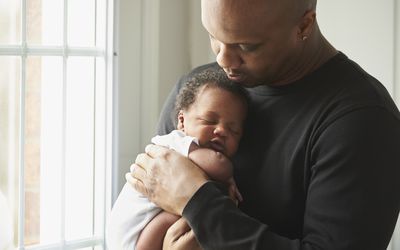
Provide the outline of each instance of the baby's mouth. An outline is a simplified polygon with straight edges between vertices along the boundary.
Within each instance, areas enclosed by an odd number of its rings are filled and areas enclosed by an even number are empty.
[[[214,150],[221,153],[224,153],[225,149],[225,147],[223,143],[219,141],[215,140],[217,141],[212,141],[209,143],[209,147]]]

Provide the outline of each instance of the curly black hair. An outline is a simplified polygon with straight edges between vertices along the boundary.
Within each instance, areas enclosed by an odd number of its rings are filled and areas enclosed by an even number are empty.
[[[249,97],[247,91],[243,87],[229,79],[224,71],[220,68],[208,68],[193,75],[180,90],[177,96],[175,104],[175,117],[177,117],[180,110],[186,110],[196,101],[196,97],[201,87],[206,86],[220,88],[232,93],[242,99],[242,100],[248,107],[249,101]]]

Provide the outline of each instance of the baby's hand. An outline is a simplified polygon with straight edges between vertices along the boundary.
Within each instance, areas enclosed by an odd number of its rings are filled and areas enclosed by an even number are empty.
[[[230,197],[235,203],[237,205],[244,200],[243,199],[243,198],[237,187],[237,186],[233,178],[231,178],[228,182],[228,193]]]

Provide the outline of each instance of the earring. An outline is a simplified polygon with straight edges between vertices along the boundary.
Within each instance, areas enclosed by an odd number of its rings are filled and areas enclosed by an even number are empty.
[[[304,35],[302,37],[302,41],[305,41],[308,37]]]

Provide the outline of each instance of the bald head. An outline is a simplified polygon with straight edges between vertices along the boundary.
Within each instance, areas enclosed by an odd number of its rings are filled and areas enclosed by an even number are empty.
[[[316,0],[201,0],[202,18],[203,25],[210,35],[211,46],[219,65],[228,73],[238,81],[254,84],[262,82],[266,84],[280,84],[291,81],[301,74],[299,68],[302,68],[302,62],[317,46],[317,40],[322,40],[322,35],[319,31],[316,21]]]
[[[297,18],[298,17],[302,17],[306,12],[311,11],[315,11],[316,9],[316,4],[317,0],[280,0],[282,1],[276,0],[271,0],[272,1],[278,2],[278,4],[282,4],[288,11],[292,11],[291,13],[293,17]],[[265,1],[269,1],[269,0],[265,0]]]
[[[215,6],[211,9],[216,12],[220,11],[224,13],[230,13],[234,14],[236,18],[240,17],[248,19],[256,18],[258,23],[268,19],[277,19],[273,22],[283,23],[287,21],[298,21],[307,11],[315,11],[316,7],[316,0],[202,0],[202,4],[205,4],[209,6]]]
[[[308,9],[314,9],[315,11],[316,7],[317,0],[303,0],[305,3],[307,7],[308,5]]]

